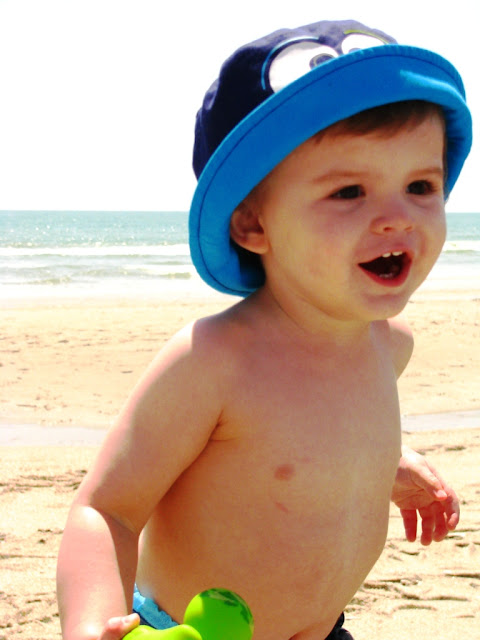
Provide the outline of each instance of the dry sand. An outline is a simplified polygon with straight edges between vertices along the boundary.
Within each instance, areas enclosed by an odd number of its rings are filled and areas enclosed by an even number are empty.
[[[460,495],[463,515],[458,529],[442,543],[426,548],[405,542],[399,513],[393,507],[388,540],[382,557],[347,610],[347,627],[357,640],[409,640],[426,637],[441,640],[480,639],[480,429],[459,429],[458,411],[479,411],[480,315],[480,294],[418,294],[406,309],[416,336],[416,351],[399,385],[403,414],[450,413],[452,429],[404,434],[405,443],[427,454]],[[225,307],[232,300],[221,297],[204,299],[75,304],[29,305],[1,310],[0,393],[0,420],[9,424],[56,425],[60,431],[67,426],[109,427],[132,386],[167,337],[190,320]],[[72,495],[96,453],[96,446],[38,446],[0,446],[0,502],[1,510],[0,541],[0,639],[56,640],[60,638],[54,579],[57,549]],[[480,413],[472,413],[471,426],[480,426]],[[446,424],[445,416],[439,416],[439,423]]]

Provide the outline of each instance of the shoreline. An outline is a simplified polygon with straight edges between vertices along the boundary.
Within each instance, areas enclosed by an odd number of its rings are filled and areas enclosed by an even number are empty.
[[[58,446],[91,446],[96,447],[101,444],[108,430],[105,426],[98,427],[49,425],[4,422],[0,420],[0,447],[8,447],[12,446],[21,447]],[[423,432],[455,431],[480,429],[480,410],[446,412],[435,414],[422,414],[402,416],[401,421],[401,429],[403,434],[411,434]]]
[[[188,281],[168,280],[162,283],[162,287],[152,290],[132,289],[128,292],[115,290],[93,292],[88,289],[73,289],[69,290],[60,288],[56,291],[33,294],[25,297],[24,295],[0,297],[0,312],[5,311],[31,309],[75,307],[127,307],[132,305],[155,306],[161,304],[180,303],[195,304],[204,302],[223,303],[227,308],[243,298],[216,291],[203,282],[200,277]],[[462,282],[443,280],[427,280],[413,293],[408,304],[424,301],[442,301],[455,300],[480,301],[480,277],[473,279],[468,279]]]
[[[195,301],[205,299],[210,300],[223,299],[227,304],[242,298],[218,291],[212,288],[195,275],[188,279],[163,279],[158,287],[132,288],[128,291],[115,287],[108,289],[97,289],[90,287],[62,286],[41,288],[36,292],[32,288],[27,295],[19,289],[16,295],[9,295],[4,292],[0,299],[2,309],[27,308],[34,308],[38,306],[57,305],[90,305],[101,304],[105,305],[130,304],[140,301],[145,304],[183,299]],[[427,298],[446,299],[474,299],[480,297],[480,275],[473,278],[437,278],[427,279],[412,295],[411,300]]]

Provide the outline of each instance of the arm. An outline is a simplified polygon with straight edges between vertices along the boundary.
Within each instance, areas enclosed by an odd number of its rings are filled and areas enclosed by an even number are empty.
[[[110,516],[89,505],[78,497],[71,509],[60,548],[57,576],[58,586],[58,599],[64,638],[69,640],[78,638],[93,640],[101,637],[105,640],[120,638],[133,627],[136,620],[130,620],[128,624],[122,624],[122,620],[129,612],[136,567],[137,535]],[[102,635],[102,629],[109,618],[121,616],[117,624],[112,620],[110,627]]]
[[[220,411],[221,379],[217,376],[218,364],[210,366],[213,345],[206,332],[193,327],[176,336],[161,352],[132,394],[115,427],[108,435],[95,464],[80,487],[69,516],[60,548],[57,576],[59,607],[64,640],[116,640],[137,623],[137,617],[123,623],[122,618],[130,613],[137,560],[138,536],[157,504],[182,473],[200,455],[216,425]],[[120,622],[114,621],[105,627],[107,620],[120,615]]]
[[[392,494],[392,499],[399,508],[403,519],[407,540],[415,541],[417,533],[417,511],[421,518],[422,524],[421,544],[428,545],[433,541],[442,541],[450,530],[456,529],[459,519],[459,504],[455,493],[442,479],[436,470],[424,457],[403,445]],[[405,320],[400,315],[389,320],[392,356],[397,377],[401,375],[409,362],[413,349],[413,335]]]

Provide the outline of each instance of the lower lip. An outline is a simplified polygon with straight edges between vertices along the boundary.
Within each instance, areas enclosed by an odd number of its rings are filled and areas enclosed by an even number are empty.
[[[384,287],[392,288],[399,287],[404,284],[408,277],[410,270],[411,262],[406,261],[399,275],[393,278],[384,278],[374,273],[360,267],[361,271],[372,280],[376,283],[381,285]]]

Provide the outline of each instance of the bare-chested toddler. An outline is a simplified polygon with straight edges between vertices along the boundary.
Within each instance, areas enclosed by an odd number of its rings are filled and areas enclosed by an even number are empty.
[[[197,115],[194,166],[199,180],[190,212],[190,243],[193,262],[203,279],[217,289],[243,298],[220,314],[198,320],[175,335],[161,351],[134,390],[75,498],[62,541],[58,567],[58,597],[65,640],[117,640],[141,622],[163,629],[181,622],[186,605],[195,594],[216,586],[236,591],[249,603],[255,622],[254,640],[314,640],[352,638],[343,627],[343,611],[384,549],[391,500],[401,509],[408,540],[415,540],[419,516],[422,544],[441,540],[459,523],[457,496],[424,457],[402,446],[397,381],[412,353],[412,335],[398,315],[434,265],[446,238],[444,203],[457,178],[471,145],[471,121],[460,76],[446,60],[431,51],[396,44],[390,36],[352,21],[326,22],[276,32],[238,50],[226,61]]]

